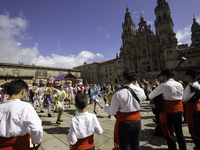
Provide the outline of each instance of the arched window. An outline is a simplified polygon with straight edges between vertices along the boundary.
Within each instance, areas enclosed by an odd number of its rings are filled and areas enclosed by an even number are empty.
[[[166,14],[165,15],[164,13],[163,18],[166,19]]]
[[[161,16],[158,16],[158,21],[161,21]]]
[[[146,49],[144,47],[143,51],[143,55],[146,55]]]

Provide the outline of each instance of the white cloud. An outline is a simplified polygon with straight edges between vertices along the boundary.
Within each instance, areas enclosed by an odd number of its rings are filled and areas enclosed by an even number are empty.
[[[91,53],[93,52],[85,51],[80,52],[77,56],[73,55],[68,56],[64,56],[53,54],[51,54],[51,57],[45,57],[41,55],[33,59],[32,63],[36,65],[49,66],[53,66],[63,68],[72,68],[76,66],[82,65],[89,60],[95,59],[97,57],[104,57],[100,54],[99,53],[95,54]]]
[[[138,18],[139,17],[137,12],[135,10],[133,13],[133,18]]]
[[[9,13],[5,13],[0,15],[0,46],[1,44],[0,53],[0,62],[11,63],[16,63],[33,64],[40,66],[60,67],[67,68],[72,68],[76,66],[84,64],[84,62],[91,61],[97,57],[104,57],[100,53],[94,54],[88,51],[84,51],[80,52],[76,57],[75,55],[63,56],[55,54],[51,54],[51,56],[45,56],[39,55],[38,45],[37,43],[32,47],[24,47],[22,46],[22,42],[18,40],[21,40],[30,39],[29,36],[25,36],[24,32],[27,28],[29,24],[27,20],[25,18],[21,12],[20,16],[15,18],[10,18]],[[59,47],[61,43],[59,40],[57,46]]]
[[[106,30],[101,27],[98,27],[97,29],[104,32],[105,34],[105,38],[109,38],[110,36],[107,32]]]
[[[179,45],[183,43],[184,44],[189,44],[190,46],[191,40],[191,26],[192,24],[188,26],[183,29],[178,30],[176,34],[176,39],[177,37],[178,43]],[[200,16],[198,16],[197,18],[196,16],[196,20],[199,24],[200,22]]]

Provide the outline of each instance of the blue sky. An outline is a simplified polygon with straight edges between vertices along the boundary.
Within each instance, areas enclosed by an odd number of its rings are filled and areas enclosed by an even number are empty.
[[[157,4],[157,0],[0,0],[0,54],[0,62],[13,63],[35,64],[36,65],[57,67],[72,68],[76,66],[81,65],[85,62],[89,63],[95,61],[97,62],[115,58],[117,53],[119,53],[122,42],[121,37],[123,23],[127,4],[133,20],[137,29],[141,11],[143,14],[144,20],[151,25],[151,30],[155,31],[154,22],[155,18],[154,9]],[[191,44],[191,25],[193,21],[193,13],[195,16],[199,24],[200,22],[200,0],[166,0],[169,4],[174,25],[174,31],[177,35],[178,43]]]

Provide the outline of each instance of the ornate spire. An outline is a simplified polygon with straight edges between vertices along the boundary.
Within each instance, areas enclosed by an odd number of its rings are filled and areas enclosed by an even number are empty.
[[[140,13],[141,15],[140,22],[143,22],[144,20],[143,15],[142,17],[142,12]]]

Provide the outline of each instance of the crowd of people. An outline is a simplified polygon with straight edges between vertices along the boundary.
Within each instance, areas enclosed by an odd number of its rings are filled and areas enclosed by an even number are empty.
[[[56,124],[61,124],[61,117],[64,111],[66,105],[70,108],[72,104],[75,104],[74,116],[70,122],[70,128],[67,132],[67,139],[74,149],[93,150],[95,145],[93,137],[95,132],[100,135],[103,131],[96,116],[97,112],[97,106],[106,111],[111,116],[115,116],[116,120],[114,131],[114,146],[116,150],[120,149],[125,150],[131,149],[136,150],[140,149],[141,120],[140,113],[140,103],[148,99],[152,105],[152,110],[155,115],[154,122],[158,125],[156,129],[160,128],[160,132],[165,135],[169,150],[177,150],[176,143],[174,136],[175,132],[180,150],[186,150],[186,144],[182,129],[182,123],[187,123],[189,131],[195,145],[195,150],[200,150],[200,106],[199,102],[200,96],[200,84],[197,82],[198,72],[190,69],[185,72],[186,80],[182,81],[174,81],[173,74],[170,70],[166,69],[159,74],[161,84],[155,78],[155,82],[137,79],[136,80],[134,71],[127,70],[123,72],[122,80],[122,84],[105,84],[101,85],[95,84],[87,84],[83,85],[83,81],[79,80],[74,85],[68,80],[65,85],[61,85],[61,81],[54,81],[53,76],[43,80],[36,79],[32,86],[28,86],[23,80],[15,80],[5,84],[2,87],[0,110],[0,150],[5,148],[28,149],[30,136],[33,144],[40,145],[43,133],[41,121],[35,110],[37,106],[40,107],[40,112],[44,114],[44,107],[48,109],[47,117],[52,117],[52,112],[58,113],[56,121]],[[87,108],[88,104],[94,104],[93,114],[87,112]],[[27,94],[32,104],[22,101]],[[104,99],[105,105],[99,102],[100,97]],[[184,121],[181,120],[184,115]]]

